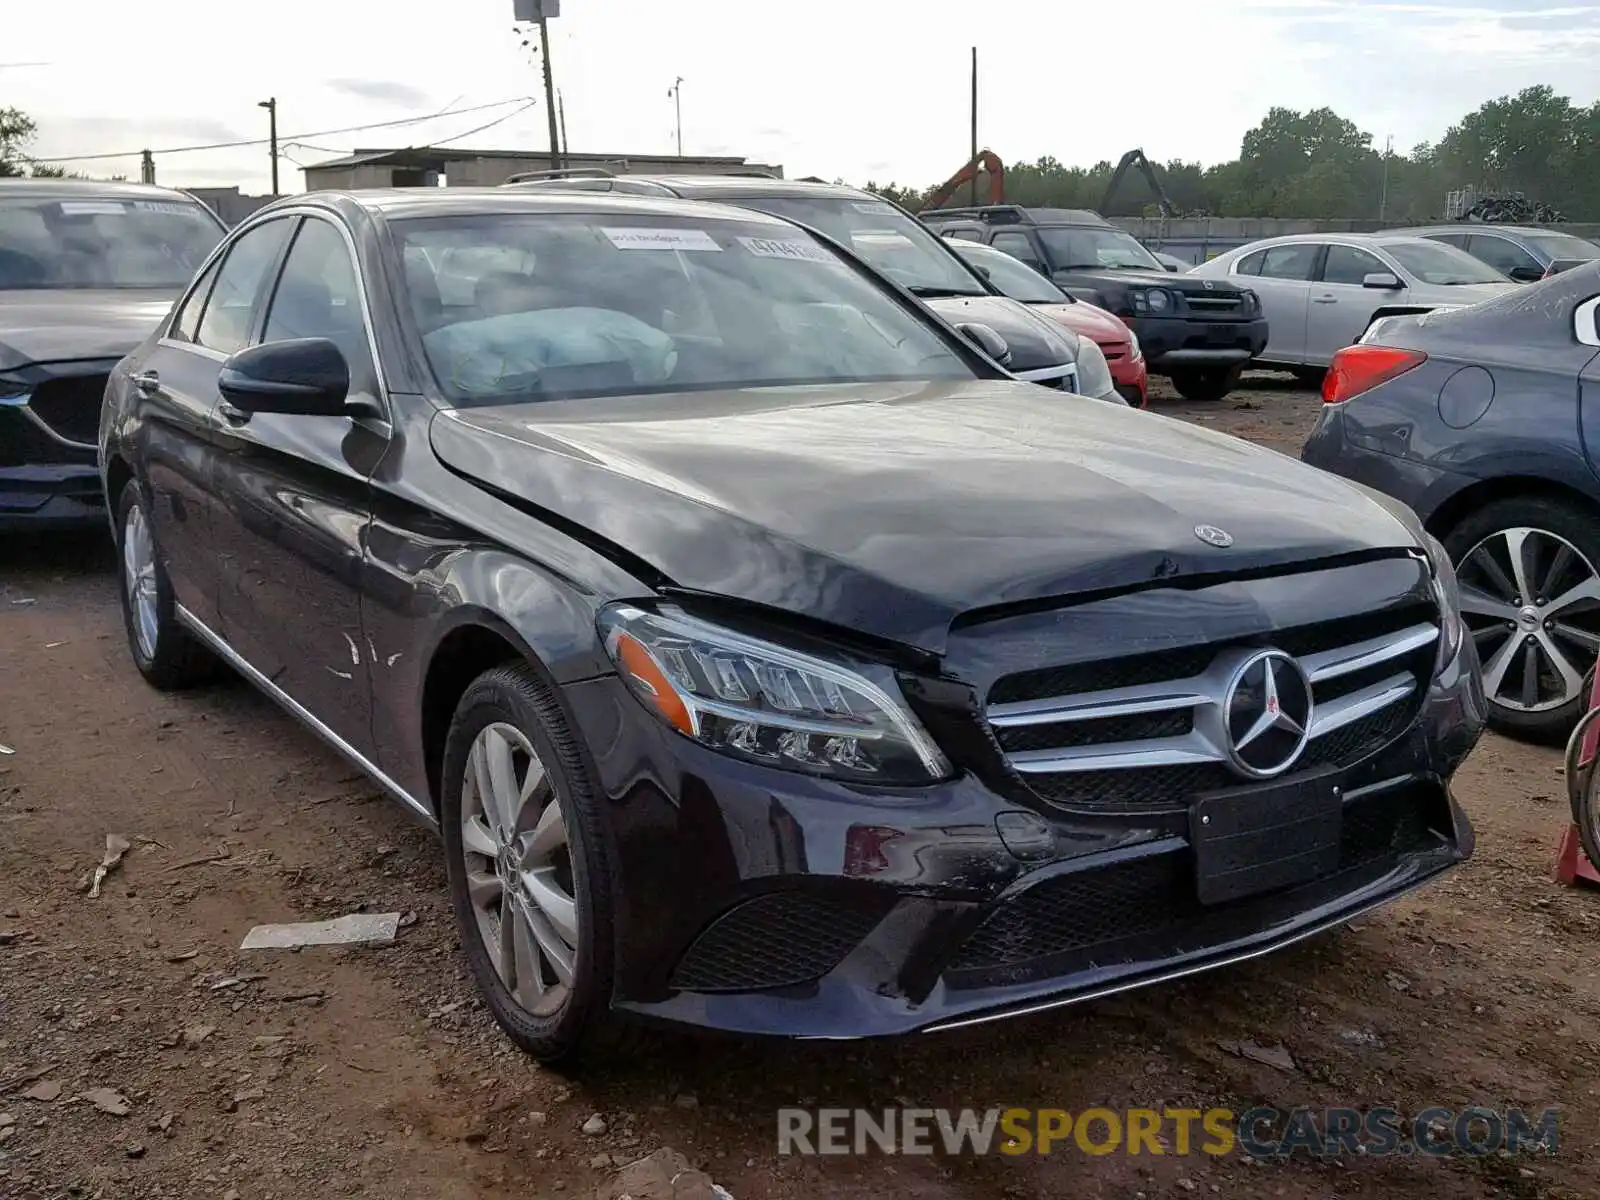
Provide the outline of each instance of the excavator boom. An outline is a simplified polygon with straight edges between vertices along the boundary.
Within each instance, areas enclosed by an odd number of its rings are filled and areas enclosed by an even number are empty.
[[[943,207],[955,194],[960,187],[975,180],[981,172],[987,175],[988,198],[980,202],[986,204],[1000,204],[1004,202],[1004,167],[998,156],[988,149],[984,149],[949,179],[932,191],[919,207],[918,212]]]

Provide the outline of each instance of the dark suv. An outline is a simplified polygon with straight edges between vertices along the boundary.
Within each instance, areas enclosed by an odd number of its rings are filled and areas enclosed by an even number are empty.
[[[210,210],[184,193],[145,185],[58,180],[0,179],[0,531],[98,524],[106,519],[96,459],[97,429],[106,379],[114,363],[154,329],[197,268],[226,232]]]
[[[1269,330],[1256,294],[1223,281],[1197,279],[1170,272],[1136,239],[1092,211],[995,205],[924,212],[919,217],[941,236],[989,244],[1030,265],[1079,299],[1089,301],[1122,317],[1136,333],[1152,374],[1166,375],[1184,398],[1199,401],[1220,400],[1234,387],[1246,363],[1265,349]]]

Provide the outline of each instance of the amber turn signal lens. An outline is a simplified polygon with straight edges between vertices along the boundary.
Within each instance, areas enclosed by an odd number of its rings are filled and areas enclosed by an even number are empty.
[[[616,657],[641,695],[656,707],[666,721],[685,735],[693,737],[696,732],[695,724],[689,710],[650,652],[638,639],[627,633],[618,633],[616,644]]]

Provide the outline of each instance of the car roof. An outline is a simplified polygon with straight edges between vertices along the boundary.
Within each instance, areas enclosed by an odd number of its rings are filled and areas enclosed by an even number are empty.
[[[622,177],[664,185],[683,196],[712,197],[720,195],[746,197],[758,196],[839,197],[868,200],[882,199],[870,192],[847,185],[747,176],[683,175],[632,175]]]
[[[591,191],[527,188],[486,187],[480,188],[405,188],[314,192],[283,198],[259,212],[310,204],[342,210],[357,209],[393,219],[527,213],[538,214],[585,213],[673,217],[696,221],[721,220],[789,227],[785,220],[747,209],[669,197]]]
[[[200,200],[187,192],[148,184],[112,181],[28,177],[24,178],[0,178],[0,199],[20,197],[49,199],[54,198],[174,200],[202,204]]]
[[[1457,222],[1411,227],[1390,231],[1396,233],[1416,234],[1444,232],[1468,232],[1508,234],[1527,237],[1536,236],[1557,236],[1583,240],[1562,230],[1486,222]]]
[[[1359,246],[1382,246],[1423,240],[1412,232],[1387,232],[1375,233],[1353,232],[1308,232],[1299,234],[1289,234],[1256,240],[1223,253],[1236,254],[1246,251],[1290,244],[1349,244]]]

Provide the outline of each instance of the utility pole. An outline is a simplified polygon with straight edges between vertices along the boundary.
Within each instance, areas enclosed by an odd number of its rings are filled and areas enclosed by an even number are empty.
[[[562,156],[564,160],[569,156],[570,152],[564,113],[564,99],[558,91],[557,99]]]
[[[269,115],[269,150],[271,162],[271,186],[272,194],[275,198],[280,195],[279,180],[279,157],[277,127],[277,103],[275,97],[258,103],[258,107],[266,109]]]
[[[156,184],[155,164],[152,151],[146,149],[141,152],[141,182],[147,184]]]
[[[682,159],[683,151],[681,107],[681,85],[684,81],[683,77],[676,77],[675,82],[669,92],[675,100],[676,126],[676,138],[677,156]]]
[[[973,162],[978,157],[978,60],[977,49],[974,45],[971,50],[970,154],[969,162]],[[975,166],[970,184],[970,203],[974,206],[978,204],[977,173]]]
[[[549,136],[551,167],[557,171],[565,166],[560,143],[550,53],[550,40],[548,34],[548,22],[545,13],[545,5],[541,5],[538,20],[543,61],[543,74]]]
[[[1385,220],[1390,157],[1392,150],[1392,134],[1386,137],[1386,142],[1383,160],[1382,183],[1381,187],[1379,219],[1380,223]]]

